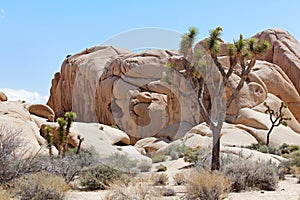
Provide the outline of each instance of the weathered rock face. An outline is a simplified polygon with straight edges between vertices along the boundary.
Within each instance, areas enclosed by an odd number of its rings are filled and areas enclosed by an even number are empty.
[[[259,38],[259,40],[267,40],[272,46],[266,53],[258,59],[269,61],[267,62],[273,63],[281,67],[282,69],[290,79],[297,90],[300,94],[300,75],[299,77],[300,71],[300,45],[296,39],[291,35],[290,35],[288,31],[281,29],[268,29],[257,34],[255,37]]]
[[[4,137],[10,135],[20,142],[20,148],[18,150],[22,157],[26,158],[32,156],[37,153],[40,149],[40,145],[44,145],[45,141],[39,134],[39,129],[35,123],[31,119],[30,115],[25,106],[25,105],[19,102],[0,102],[0,135],[4,134]]]
[[[51,94],[48,103],[54,110],[57,116],[61,116],[66,111],[72,110],[77,113],[77,121],[98,122],[110,125],[116,124],[130,136],[133,143],[139,138],[152,136],[168,126],[184,121],[194,124],[200,122],[200,115],[197,108],[197,104],[190,99],[194,92],[180,74],[174,74],[172,77],[175,85],[169,85],[162,79],[166,71],[165,64],[171,59],[179,58],[179,55],[175,52],[160,50],[152,50],[136,53],[122,52],[111,47],[96,47],[88,51],[89,55],[83,52],[67,58],[63,63],[60,74],[57,73],[52,81]]]
[[[0,93],[0,102],[3,101],[7,101],[8,98],[7,97],[1,90]]]
[[[286,103],[296,119],[296,120],[300,121],[300,112],[299,114],[300,106],[300,97],[295,87],[291,81],[279,66],[263,61],[257,61],[250,75],[249,79],[254,82],[258,78],[265,84],[268,91],[266,92],[273,94]]]
[[[190,128],[203,121],[199,108],[198,95],[195,82],[188,80],[188,69],[185,60],[176,52],[164,50],[151,50],[135,53],[120,49],[100,46],[91,48],[67,58],[63,63],[60,72],[56,73],[52,81],[51,94],[48,103],[53,109],[57,117],[61,116],[67,111],[73,111],[77,113],[77,121],[92,122],[98,122],[109,125],[116,125],[129,135],[132,144],[141,138],[153,137],[164,137],[173,140],[183,137]],[[298,133],[298,129],[300,117],[299,111],[300,100],[298,82],[299,71],[295,70],[299,66],[299,44],[288,32],[278,29],[262,31],[256,35],[260,40],[265,39],[272,43],[272,48],[263,56],[259,58],[241,90],[227,111],[226,122],[243,123],[261,129],[266,129],[267,124],[261,123],[260,116],[264,111],[259,105],[267,100],[268,94],[277,96],[281,100],[287,103],[292,115],[296,119],[290,127]],[[225,90],[225,94],[228,99],[240,80],[238,68],[230,78]],[[165,66],[167,62],[173,64],[177,71],[170,72]],[[220,62],[224,65],[228,64],[228,57],[221,53],[222,57]],[[204,94],[204,104],[209,108],[209,94]],[[224,43],[221,52],[225,51],[228,45]],[[251,113],[258,113],[254,119]]]
[[[47,106],[49,105],[39,104],[31,104],[33,105],[29,105],[28,109],[30,113],[44,118],[47,118],[49,121],[54,122],[55,114],[51,107]]]
[[[54,110],[57,117],[63,116],[66,111],[72,110],[76,112],[79,120],[93,122],[97,121],[95,113],[95,107],[94,103],[96,88],[100,77],[107,61],[108,61],[114,57],[122,54],[126,52],[125,50],[112,48],[113,47],[98,47],[100,46],[88,49],[65,59],[62,65],[61,72],[56,73],[52,81],[52,86],[50,92],[50,97],[47,104]]]

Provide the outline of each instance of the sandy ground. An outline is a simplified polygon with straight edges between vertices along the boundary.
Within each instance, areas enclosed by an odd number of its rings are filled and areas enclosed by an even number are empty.
[[[238,193],[230,193],[226,199],[229,200],[300,200],[300,184],[297,184],[297,179],[287,175],[286,180],[282,181],[279,182],[279,186],[277,190],[275,191],[254,191]],[[66,194],[66,200],[104,200],[106,195],[108,191],[83,192],[74,191],[71,191]],[[167,198],[163,198],[166,199],[179,199],[179,197],[169,197]]]
[[[282,181],[279,182],[279,186],[277,190],[275,191],[256,191],[237,193],[231,193],[228,195],[228,199],[231,200],[282,200],[300,200],[300,184],[297,184],[297,179],[292,177],[293,176],[286,176],[286,180]]]

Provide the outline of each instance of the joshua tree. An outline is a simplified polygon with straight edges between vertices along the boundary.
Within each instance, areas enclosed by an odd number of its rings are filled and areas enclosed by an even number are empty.
[[[57,121],[59,125],[58,130],[57,128],[58,134],[58,151],[59,155],[62,155],[63,154],[63,150],[64,146],[63,146],[66,140],[66,131],[65,127],[67,123],[64,119],[60,117],[61,118],[57,118]]]
[[[64,146],[63,151],[63,156],[65,156],[66,151],[67,153],[68,147],[69,135],[72,122],[73,122],[76,117],[76,113],[74,112],[66,112],[65,117],[65,119],[67,123],[65,133],[65,139],[63,143]]]
[[[79,135],[78,134],[77,138],[79,141],[79,143],[77,149],[76,154],[79,154],[82,142],[84,141],[84,138]]]
[[[46,126],[45,129],[46,133],[46,137],[45,138],[47,142],[47,147],[49,151],[49,156],[52,161],[53,158],[53,154],[52,150],[53,142],[53,135],[51,133],[51,128],[48,126]]]
[[[212,157],[211,170],[217,170],[220,168],[220,161],[219,157],[220,151],[220,134],[226,114],[226,110],[230,105],[242,87],[256,61],[257,55],[264,53],[269,47],[269,42],[264,41],[259,45],[256,38],[252,38],[245,40],[241,34],[239,38],[240,39],[229,45],[227,52],[230,64],[227,72],[224,67],[218,59],[218,54],[220,51],[220,47],[222,28],[218,27],[214,30],[210,31],[210,36],[202,42],[203,51],[193,52],[192,47],[198,30],[194,28],[189,28],[189,33],[183,35],[181,43],[181,49],[180,51],[189,62],[187,67],[187,76],[193,76],[191,80],[196,80],[198,83],[197,87],[198,91],[198,99],[200,107],[200,111],[206,122],[210,127],[213,133],[213,140]],[[238,85],[227,100],[224,98],[224,90],[232,73],[237,66],[241,67],[240,81],[239,81]],[[209,90],[211,105],[209,109],[204,106],[203,101],[203,94],[206,88],[208,92]]]
[[[283,102],[281,102],[281,105],[278,111],[275,111],[272,109],[270,107],[267,103],[268,102],[264,102],[264,105],[267,109],[265,111],[266,114],[269,114],[270,118],[270,120],[272,124],[267,134],[267,139],[266,143],[267,147],[269,144],[270,135],[274,127],[276,127],[280,125],[281,124],[285,126],[287,126],[287,120],[291,120],[291,118],[287,117],[285,117],[283,111],[282,113],[283,108],[287,108],[287,105]]]

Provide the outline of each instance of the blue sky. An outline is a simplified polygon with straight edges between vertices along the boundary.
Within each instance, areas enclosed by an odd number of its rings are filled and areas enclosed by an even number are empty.
[[[222,26],[224,30],[223,39],[230,42],[242,33],[248,37],[262,30],[278,27],[286,29],[300,41],[300,28],[299,24],[300,14],[300,1],[287,0],[283,1],[275,0],[269,0],[263,1],[259,0],[243,1],[233,0],[199,1],[174,1],[164,0],[158,1],[152,0],[144,1],[140,0],[116,1],[78,1],[65,0],[41,1],[6,1],[0,0],[0,88],[8,88],[12,91],[21,89],[39,94],[44,102],[49,92],[52,77],[55,72],[59,71],[61,63],[66,56],[96,45],[101,44],[108,39],[120,33],[139,28],[152,27],[171,30],[181,33],[186,32],[189,27],[194,26],[198,28],[200,32],[198,38],[202,39],[208,35],[208,31],[218,26]]]

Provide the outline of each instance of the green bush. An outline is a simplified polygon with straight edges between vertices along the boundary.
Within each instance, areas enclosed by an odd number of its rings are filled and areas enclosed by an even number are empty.
[[[166,155],[156,154],[158,155],[154,155],[150,158],[152,158],[152,162],[155,163],[166,161],[167,159]]]
[[[65,157],[59,157],[55,158],[52,160],[47,156],[38,156],[32,163],[33,167],[32,167],[34,171],[38,171],[43,170],[48,172],[52,174],[64,177],[66,182],[68,183],[75,179],[73,178],[78,175],[84,168],[92,166],[96,164],[98,159],[98,155],[93,148],[88,150],[83,149],[78,153],[80,154],[75,154],[75,151],[70,151],[67,153]]]
[[[17,197],[18,197],[25,200],[44,200],[49,199],[62,200],[64,197],[64,192],[68,189],[67,185],[62,177],[57,176],[53,176],[53,175],[47,172],[38,172],[38,173],[26,175],[17,179],[13,181],[12,186],[12,192],[16,198]]]
[[[82,186],[83,186],[87,189],[93,190],[98,189],[105,189],[109,188],[112,183],[116,181],[126,182],[128,181],[128,177],[125,173],[114,168],[106,165],[101,164],[95,167],[87,169],[86,171],[82,172],[79,179]]]
[[[127,154],[123,153],[115,153],[111,155],[106,159],[102,162],[106,165],[116,169],[120,171],[127,172],[133,172],[135,167],[136,167],[137,163],[136,161],[130,159]]]
[[[246,148],[247,148],[258,151],[264,153],[272,154],[277,155],[281,155],[281,152],[279,148],[272,146],[268,146],[264,144],[258,143],[254,143],[249,146],[246,146]]]
[[[231,183],[231,191],[238,192],[243,190],[252,189],[258,189],[271,191],[276,189],[277,184],[279,179],[279,173],[278,168],[275,164],[270,161],[269,162],[263,161],[256,161],[256,162],[248,160],[240,159],[236,159],[235,161],[223,167],[222,171],[229,179]]]
[[[170,156],[173,160],[180,158],[182,158],[187,150],[188,150],[188,147],[185,145],[172,145],[166,149],[165,154]]]
[[[200,168],[205,168],[210,165],[211,155],[211,151],[207,149],[187,149],[184,154],[184,160],[185,162],[189,162],[195,164],[196,167],[202,169]]]
[[[167,167],[165,165],[161,164],[157,166],[156,165],[157,172],[160,172],[167,171]]]
[[[296,151],[294,151],[291,155],[289,160],[290,164],[290,166],[294,166],[292,165],[299,167],[300,167],[300,150]]]

